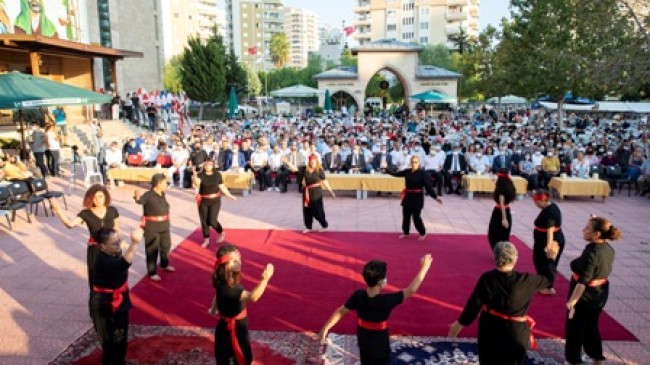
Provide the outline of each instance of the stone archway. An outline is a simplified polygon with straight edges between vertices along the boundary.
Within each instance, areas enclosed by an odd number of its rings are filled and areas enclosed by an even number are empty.
[[[367,85],[374,74],[381,70],[387,70],[399,77],[404,89],[405,97],[408,101],[411,111],[415,105],[415,101],[407,99],[411,95],[437,89],[457,99],[457,89],[458,81],[463,75],[447,70],[432,66],[419,64],[418,55],[424,49],[418,45],[389,40],[380,40],[364,46],[352,49],[353,55],[357,55],[357,61],[358,67],[341,67],[321,73],[315,76],[318,83],[318,87],[323,93],[319,98],[319,105],[323,103],[325,90],[329,89],[331,93],[343,91],[352,95],[359,106],[364,105],[366,97],[365,93]]]

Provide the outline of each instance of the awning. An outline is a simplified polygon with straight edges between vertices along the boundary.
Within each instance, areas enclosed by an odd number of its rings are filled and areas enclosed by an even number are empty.
[[[0,49],[11,49],[35,52],[48,53],[58,55],[65,55],[81,57],[97,57],[117,59],[132,58],[143,58],[144,54],[140,52],[116,49],[92,44],[88,44],[34,35],[0,34]]]

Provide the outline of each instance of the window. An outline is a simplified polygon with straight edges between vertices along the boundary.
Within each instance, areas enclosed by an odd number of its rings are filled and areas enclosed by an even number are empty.
[[[420,23],[420,29],[423,30],[428,30],[429,28],[429,23],[427,22],[423,22],[425,23]]]
[[[397,25],[395,24],[389,24],[388,23],[386,31],[387,30],[388,31],[396,31]]]
[[[428,44],[428,37],[420,37],[420,44],[424,45]]]
[[[429,8],[427,7],[420,7],[420,15],[423,16],[428,16],[429,14]]]

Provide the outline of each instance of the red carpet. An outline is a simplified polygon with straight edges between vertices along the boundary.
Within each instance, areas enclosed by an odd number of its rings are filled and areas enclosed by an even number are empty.
[[[427,336],[446,336],[449,326],[458,316],[481,273],[494,268],[486,237],[476,235],[430,235],[424,244],[414,238],[399,241],[395,233],[329,232],[304,235],[298,232],[279,230],[227,230],[228,241],[240,247],[243,260],[243,284],[249,291],[257,283],[264,265],[269,262],[275,265],[275,274],[263,298],[249,306],[249,323],[252,329],[279,331],[318,331],[334,309],[341,305],[354,290],[364,286],[360,272],[364,263],[371,259],[382,259],[388,262],[388,290],[397,290],[408,285],[419,268],[419,258],[429,251],[434,257],[433,266],[417,294],[394,311],[389,321],[392,334]],[[171,263],[178,271],[174,273],[161,272],[162,281],[155,283],[145,278],[132,289],[131,296],[134,306],[130,316],[132,324],[213,327],[216,320],[207,313],[214,292],[209,281],[216,248],[214,242],[208,250],[200,248],[201,235],[198,229],[171,254]],[[564,305],[569,285],[565,278],[559,276],[556,285],[557,295],[551,297],[539,295],[534,298],[529,313],[538,322],[534,332],[541,338],[562,338],[564,331]],[[635,337],[607,314],[602,315],[600,325],[603,339],[635,341]],[[513,236],[519,251],[518,271],[534,272],[531,250]],[[332,329],[337,333],[355,333],[355,314],[348,316]],[[470,337],[476,337],[476,322],[461,334]]]

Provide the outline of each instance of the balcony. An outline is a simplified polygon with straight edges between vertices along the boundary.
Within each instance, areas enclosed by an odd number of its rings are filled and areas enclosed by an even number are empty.
[[[468,0],[447,0],[447,6],[465,6],[468,4]]]
[[[471,3],[474,5],[480,5],[480,0],[471,0]]]
[[[459,25],[448,25],[445,27],[445,31],[446,35],[456,35],[461,33],[461,29],[463,29],[463,27]]]
[[[354,13],[369,13],[371,10],[371,6],[369,5],[364,5],[366,6],[362,6],[354,7],[353,10]]]
[[[369,16],[361,16],[356,19],[355,24],[359,26],[367,25],[371,25],[371,17]]]
[[[468,13],[467,13],[463,11],[447,11],[446,14],[446,20],[449,21],[463,21],[468,19]]]
[[[474,18],[479,18],[480,16],[480,10],[478,6],[472,6],[471,8],[470,6],[469,12],[470,16]]]

